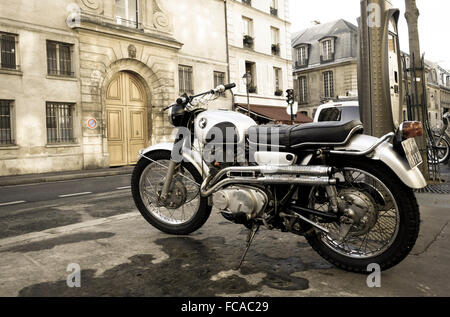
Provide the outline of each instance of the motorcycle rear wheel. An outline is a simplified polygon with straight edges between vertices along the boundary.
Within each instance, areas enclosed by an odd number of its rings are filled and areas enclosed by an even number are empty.
[[[363,238],[352,244],[348,238],[341,242],[341,248],[337,240],[333,242],[333,237],[317,230],[309,230],[305,236],[308,242],[315,251],[327,261],[344,270],[357,273],[366,273],[370,264],[378,264],[383,271],[395,266],[405,259],[411,251],[415,244],[419,234],[420,220],[419,208],[413,190],[404,185],[394,173],[386,166],[380,162],[371,161],[367,159],[355,160],[354,158],[347,160],[341,159],[332,164],[341,169],[358,170],[366,172],[380,182],[390,195],[384,201],[394,200],[386,205],[392,204],[391,211],[387,211],[386,217],[397,217],[395,225],[390,226],[392,232],[390,240],[377,252],[369,252],[358,254],[357,248],[360,241],[367,244],[377,240],[373,237],[382,235],[386,229],[376,229],[384,211],[375,210],[377,221]],[[317,187],[304,192],[301,199],[303,205],[312,208],[316,208],[313,197]],[[378,203],[383,200],[382,195],[372,194],[371,201]],[[367,187],[363,192],[374,192],[373,188]],[[357,188],[363,188],[367,185],[361,184],[355,184]],[[356,244],[356,248],[350,248]],[[388,232],[385,237],[389,237]]]

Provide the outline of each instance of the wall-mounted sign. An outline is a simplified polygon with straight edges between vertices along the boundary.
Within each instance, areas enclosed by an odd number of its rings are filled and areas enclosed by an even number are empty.
[[[87,124],[89,129],[96,129],[98,124],[96,119],[92,118],[90,118],[89,120],[88,118]]]

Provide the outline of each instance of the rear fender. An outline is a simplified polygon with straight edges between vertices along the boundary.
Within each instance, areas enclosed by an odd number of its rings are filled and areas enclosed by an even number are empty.
[[[407,160],[407,159],[394,150],[393,145],[386,141],[379,146],[371,153],[367,157],[373,160],[381,161],[391,169],[399,178],[404,184],[413,189],[421,189],[427,187],[427,182],[418,167],[411,169]],[[366,135],[355,135],[347,145],[343,148],[338,148],[335,150],[354,151],[365,151],[374,145],[380,139]]]

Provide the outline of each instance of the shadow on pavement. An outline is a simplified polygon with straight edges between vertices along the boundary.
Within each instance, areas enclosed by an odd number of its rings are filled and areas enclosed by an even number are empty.
[[[160,263],[153,263],[156,257],[146,254],[140,254],[129,258],[130,263],[124,263],[106,271],[100,276],[95,277],[95,270],[85,270],[81,272],[81,288],[70,288],[66,285],[66,281],[51,282],[32,285],[21,290],[18,296],[155,296],[166,297],[187,296],[191,297],[210,296],[229,294],[240,294],[259,290],[264,287],[280,290],[305,290],[309,288],[309,280],[292,276],[293,273],[314,269],[332,268],[322,263],[306,264],[297,256],[279,259],[251,250],[245,263],[240,272],[232,271],[239,259],[242,248],[235,245],[226,244],[223,237],[214,237],[198,240],[186,237],[171,237],[155,241],[169,257]]]

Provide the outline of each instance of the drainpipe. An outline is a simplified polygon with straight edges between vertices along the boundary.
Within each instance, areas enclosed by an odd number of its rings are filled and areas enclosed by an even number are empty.
[[[224,6],[225,26],[225,35],[226,45],[227,65],[227,72],[228,82],[232,81],[231,80],[230,75],[230,62],[229,45],[228,26],[228,19],[227,15],[228,9],[228,4],[227,0],[224,0]],[[230,91],[232,95],[232,111],[235,111],[235,100],[234,96],[233,91]]]

